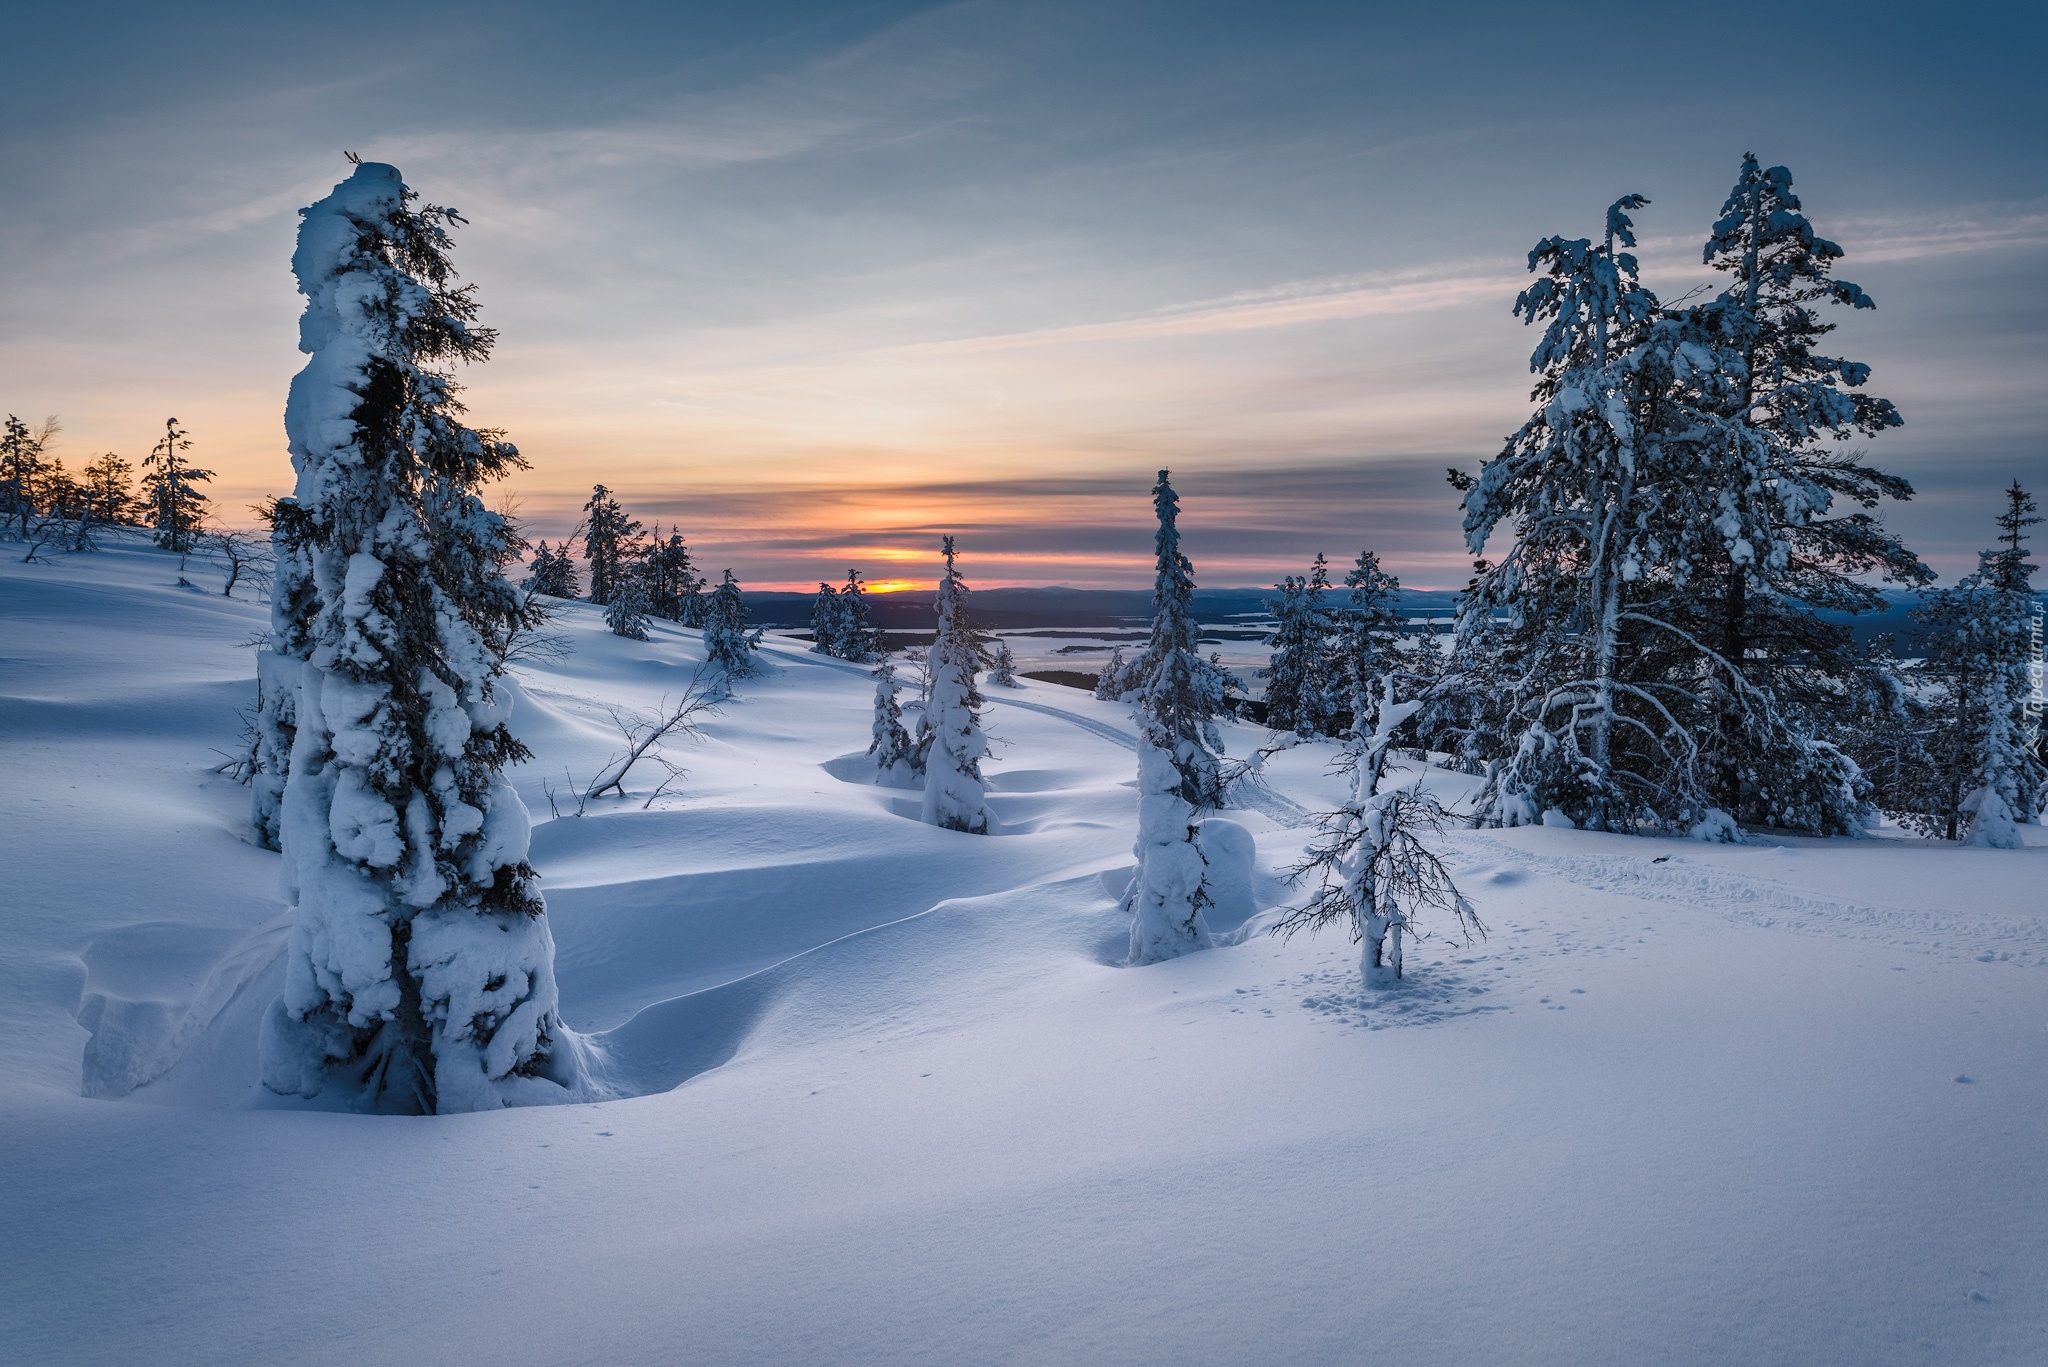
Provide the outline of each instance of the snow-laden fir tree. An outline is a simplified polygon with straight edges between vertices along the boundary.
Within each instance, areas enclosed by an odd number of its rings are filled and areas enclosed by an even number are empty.
[[[2027,561],[2025,528],[2036,521],[2033,500],[2016,480],[2006,492],[2008,507],[2000,518],[2001,546],[1981,554],[1979,570],[1952,588],[1928,593],[1914,615],[1926,629],[1920,675],[1928,684],[1927,706],[1937,725],[1925,748],[1928,763],[1901,819],[1923,833],[1984,847],[2021,848],[2019,824],[2038,820],[2048,777],[2039,756],[2039,715],[2028,708],[2038,645],[2038,603],[2030,587],[2034,565]]]
[[[986,833],[988,826],[984,781],[979,763],[990,751],[981,725],[981,710],[985,701],[975,682],[980,663],[977,636],[968,613],[968,588],[958,567],[954,537],[943,537],[944,569],[936,597],[937,635],[928,652],[931,692],[922,714],[928,737],[924,755],[925,789],[921,818],[928,824],[969,833]]]
[[[1702,260],[1730,278],[1719,297],[1698,307],[1736,359],[1725,405],[1761,447],[1752,476],[1785,498],[1763,502],[1780,555],[1767,555],[1740,537],[1713,551],[1693,579],[1690,631],[1744,671],[1748,685],[1774,704],[1767,719],[1718,672],[1707,680],[1713,714],[1698,725],[1714,801],[1747,822],[1834,831],[1854,825],[1859,808],[1829,809],[1841,786],[1831,762],[1815,767],[1812,740],[1833,730],[1850,694],[1883,691],[1846,625],[1821,618],[1820,611],[1852,614],[1882,608],[1875,580],[1925,585],[1932,574],[1878,518],[1880,502],[1911,498],[1909,482],[1870,467],[1844,442],[1878,434],[1902,422],[1892,402],[1863,392],[1870,367],[1821,353],[1816,345],[1837,327],[1824,312],[1874,308],[1864,290],[1831,274],[1844,250],[1813,232],[1785,166],[1764,168],[1748,154],[1706,243]]]
[[[754,672],[756,651],[764,633],[759,629],[749,632],[747,628],[747,611],[739,585],[728,567],[719,586],[712,594],[705,609],[703,634],[707,663],[722,671],[728,679],[742,677]]]
[[[1326,558],[1319,553],[1307,577],[1286,576],[1278,586],[1282,596],[1265,604],[1276,617],[1269,665],[1259,672],[1266,680],[1267,726],[1275,731],[1291,731],[1305,737],[1329,734],[1339,700],[1330,675],[1331,641],[1335,626],[1327,606],[1330,583]]]
[[[1128,687],[1129,666],[1125,660],[1121,646],[1116,646],[1098,674],[1093,696],[1098,700],[1113,701],[1121,699]]]
[[[1021,687],[1016,676],[1014,655],[1006,641],[996,641],[990,653],[989,681],[992,685],[1012,688]]]
[[[39,491],[49,469],[46,454],[49,433],[55,431],[55,419],[51,419],[40,431],[31,428],[11,412],[0,427],[0,525],[8,525],[24,540],[28,538],[33,521],[39,510]]]
[[[884,657],[872,673],[876,681],[870,746],[867,753],[874,759],[876,783],[899,787],[911,787],[920,777],[912,740],[903,723],[903,713],[898,698],[900,686],[896,680],[894,660]]]
[[[856,662],[864,662],[877,658],[882,652],[882,639],[872,620],[864,584],[857,568],[850,567],[846,583],[838,595],[842,613],[841,657]]]
[[[1214,720],[1225,702],[1218,669],[1197,652],[1193,567],[1183,552],[1177,526],[1178,498],[1164,469],[1152,491],[1156,515],[1154,613],[1148,645],[1133,669],[1138,745],[1139,821],[1133,851],[1138,864],[1124,902],[1131,919],[1129,958],[1133,964],[1153,963],[1210,945],[1204,911],[1213,903],[1206,884],[1207,861],[1199,844],[1199,814],[1220,804],[1222,739]]]
[[[843,619],[843,608],[837,590],[829,583],[820,581],[814,602],[812,618],[813,652],[837,657],[842,652],[842,639],[846,625]]]
[[[1730,400],[1744,371],[1718,310],[1664,311],[1637,277],[1630,213],[1644,202],[1632,195],[1611,206],[1602,242],[1548,238],[1531,253],[1530,266],[1544,275],[1516,300],[1516,313],[1546,329],[1532,358],[1538,411],[1474,480],[1462,478],[1467,543],[1476,555],[1504,524],[1515,530],[1515,545],[1479,575],[1461,604],[1461,634],[1499,631],[1514,658],[1507,757],[1492,768],[1481,819],[1507,823],[1545,819],[1616,831],[1689,829],[1706,837],[1737,838],[1731,818],[1711,808],[1696,729],[1721,696],[1733,699],[1746,729],[1781,737],[1791,730],[1772,698],[1692,628],[1699,576],[1719,558],[1780,567],[1789,557],[1784,521],[1827,502],[1823,490],[1791,472],[1773,471],[1767,445]],[[1831,833],[1853,829],[1863,810],[1855,767],[1832,745],[1802,736],[1786,746],[1800,767],[1798,795],[1780,799],[1799,824]]]
[[[1369,713],[1382,693],[1381,682],[1400,665],[1399,640],[1406,621],[1399,608],[1399,579],[1381,569],[1376,553],[1363,550],[1344,580],[1348,593],[1344,607],[1335,613],[1333,674],[1342,687],[1352,718],[1351,732],[1355,737],[1370,733],[1373,724]]]
[[[252,823],[262,846],[278,851],[283,848],[284,799],[296,742],[306,663],[315,651],[314,629],[320,613],[319,588],[315,580],[310,546],[296,530],[300,520],[296,498],[280,497],[266,505],[273,559],[270,626],[263,648],[257,652],[257,704],[253,726],[256,733],[251,762]]]
[[[613,584],[609,602],[605,605],[605,621],[612,634],[631,640],[647,640],[650,609],[647,581],[636,559],[624,562]]]
[[[84,470],[83,489],[92,517],[105,526],[126,522],[134,513],[135,501],[132,491],[133,465],[116,453],[106,452],[87,465]]]
[[[544,538],[538,545],[529,564],[529,575],[524,585],[529,593],[564,599],[573,599],[581,594],[576,564],[569,552],[569,543],[565,542],[560,549],[552,549]]]
[[[292,267],[306,300],[299,345],[311,358],[293,382],[285,416],[297,497],[279,502],[275,524],[283,550],[271,648],[295,663],[296,723],[283,806],[284,887],[294,906],[282,998],[271,1006],[261,1034],[262,1079],[272,1091],[354,1108],[394,1112],[451,1112],[572,1098],[585,1092],[579,1049],[559,1021],[549,925],[528,857],[529,814],[501,771],[527,754],[507,726],[512,697],[500,681],[499,645],[526,617],[525,599],[500,573],[510,533],[479,497],[479,486],[524,463],[500,434],[466,427],[448,365],[485,359],[495,335],[476,325],[472,288],[455,285],[448,255],[454,211],[420,204],[393,166],[366,163],[304,214]]]
[[[597,484],[584,508],[586,519],[584,537],[585,555],[590,571],[590,602],[600,606],[609,604],[621,578],[629,572],[637,539],[643,529],[641,524],[626,513],[605,485]]]
[[[702,585],[682,534],[672,529],[666,536],[657,522],[650,542],[638,559],[639,576],[645,589],[648,613],[664,620],[681,623],[687,618],[690,601]]]
[[[195,546],[206,515],[208,498],[194,486],[211,480],[214,472],[194,467],[184,456],[192,442],[175,417],[166,420],[165,433],[145,459],[142,483],[150,525],[156,530],[158,546],[182,554],[189,553]]]
[[[1403,936],[1419,934],[1418,914],[1428,909],[1448,914],[1466,939],[1485,930],[1439,857],[1427,846],[1426,837],[1440,832],[1446,813],[1419,779],[1382,793],[1378,790],[1395,733],[1422,707],[1419,699],[1397,703],[1392,679],[1385,679],[1376,709],[1377,723],[1371,732],[1355,726],[1344,757],[1354,780],[1349,802],[1322,820],[1320,834],[1295,872],[1297,879],[1315,875],[1319,886],[1310,901],[1289,913],[1274,929],[1285,936],[1337,922],[1346,923],[1360,948],[1362,977],[1368,989],[1391,988],[1404,977]]]

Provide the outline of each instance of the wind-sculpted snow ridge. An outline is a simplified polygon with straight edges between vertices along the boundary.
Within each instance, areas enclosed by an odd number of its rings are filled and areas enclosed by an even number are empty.
[[[1229,805],[1239,809],[1255,811],[1282,827],[1297,827],[1312,823],[1315,817],[1308,809],[1275,792],[1260,778],[1246,773],[1233,780],[1226,791]],[[1063,709],[1043,704],[998,697],[990,700],[1000,705],[1020,708],[1056,718],[1134,752],[1138,745],[1135,736],[1112,725]]]
[[[1099,875],[1086,874],[1058,882],[1011,889],[981,897],[950,899],[914,915],[857,931],[717,987],[648,1005],[622,1025],[589,1038],[604,1060],[604,1078],[621,1097],[668,1091],[732,1060],[743,1048],[783,1051],[854,1037],[880,1039],[945,1031],[1000,1016],[1005,1000],[1026,989],[1006,973],[999,982],[985,970],[991,962],[1032,963],[1038,971],[1055,971],[1059,961],[1092,966],[1104,937],[1122,929],[1117,908],[1102,896]]]
[[[2031,967],[2048,966],[2048,918],[1892,908],[1816,896],[1778,882],[1692,861],[1682,854],[1659,857],[1647,850],[1641,856],[1533,854],[1487,837],[1471,835],[1462,842],[1468,852],[1529,866],[1574,885],[1648,901],[1685,904],[1747,925],[1884,945],[1959,961],[1997,962]]]

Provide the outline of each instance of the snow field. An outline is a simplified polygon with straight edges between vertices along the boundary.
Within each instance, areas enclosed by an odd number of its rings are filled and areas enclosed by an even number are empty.
[[[257,605],[177,586],[172,557],[128,549],[0,571],[0,916],[0,1164],[0,1346],[20,1362],[963,1363],[2023,1363],[2048,1358],[2048,994],[2044,848],[1981,852],[1893,840],[1714,847],[1546,829],[1447,833],[1444,846],[1490,937],[1411,944],[1404,988],[1366,997],[1342,935],[1282,942],[1254,933],[1308,832],[1284,823],[1341,795],[1322,744],[1277,754],[1264,771],[1272,802],[1224,814],[1254,835],[1260,859],[1242,904],[1211,917],[1221,947],[1142,969],[1119,968],[1136,797],[1124,709],[1046,684],[989,692],[991,837],[921,825],[915,794],[862,781],[873,687],[864,673],[768,638],[768,669],[674,753],[690,775],[643,811],[655,773],[579,818],[550,820],[542,783],[591,774],[609,751],[605,703],[645,708],[679,692],[701,650],[695,634],[655,623],[648,643],[613,638],[588,607],[565,614],[566,661],[521,669],[514,727],[538,755],[512,777],[533,811],[565,1017],[596,1049],[619,1101],[415,1120],[280,1109],[253,1096],[255,1019],[276,989],[276,857],[249,843],[246,790],[208,771],[250,698]],[[163,1067],[119,1100],[81,1096],[89,1058],[107,1096]],[[1470,783],[1433,773],[1447,802]]]

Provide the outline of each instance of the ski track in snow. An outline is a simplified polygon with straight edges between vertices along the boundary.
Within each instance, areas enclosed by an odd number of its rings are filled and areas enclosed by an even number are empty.
[[[1973,916],[1953,912],[1891,908],[1812,896],[1780,883],[1674,857],[1669,863],[1654,864],[1645,858],[1617,855],[1539,855],[1482,835],[1469,835],[1459,862],[1469,867],[1487,859],[1542,872],[1578,886],[1650,902],[1673,903],[1710,910],[1730,920],[1757,927],[1885,945],[1955,961],[1998,962],[2030,967],[2048,966],[2048,921],[1995,915]]]

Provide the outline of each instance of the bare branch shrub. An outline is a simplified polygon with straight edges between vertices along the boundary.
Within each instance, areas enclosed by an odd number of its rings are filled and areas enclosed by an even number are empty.
[[[1467,944],[1475,933],[1484,938],[1485,927],[1457,888],[1446,865],[1422,839],[1441,832],[1449,813],[1418,782],[1347,806],[1323,817],[1318,837],[1291,873],[1295,881],[1318,880],[1314,895],[1273,926],[1284,939],[1340,921],[1347,922],[1354,942],[1364,943],[1363,967],[1368,986],[1402,978],[1402,935],[1427,938],[1417,921],[1424,912],[1448,916]]]

